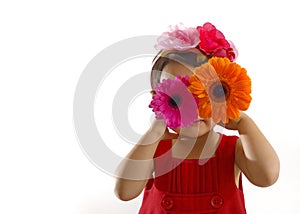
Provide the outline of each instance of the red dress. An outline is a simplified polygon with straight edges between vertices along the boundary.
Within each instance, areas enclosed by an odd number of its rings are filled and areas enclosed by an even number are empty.
[[[155,171],[156,177],[148,181],[144,191],[144,196],[139,214],[242,214],[246,213],[241,178],[238,189],[235,183],[234,170],[236,136],[228,136],[222,135],[220,142],[214,157],[210,158],[204,165],[199,164],[199,159],[187,159],[183,160],[172,156],[171,150],[172,144],[172,140],[164,140],[159,143],[154,157]]]

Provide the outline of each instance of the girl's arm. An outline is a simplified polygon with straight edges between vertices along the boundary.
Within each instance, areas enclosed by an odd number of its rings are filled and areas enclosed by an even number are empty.
[[[245,113],[241,112],[241,117],[236,121],[232,121],[227,125],[230,129],[234,129],[238,130],[240,137],[236,145],[236,152],[235,162],[238,167],[253,184],[258,186],[265,187],[269,186],[275,183],[279,176],[280,166],[280,162],[278,157],[275,151],[269,142],[260,130],[252,119],[248,116]]]
[[[155,120],[149,130],[143,135],[139,141],[129,153],[122,161],[119,165],[116,170],[117,177],[116,181],[115,190],[116,196],[120,199],[125,201],[130,200],[138,196],[143,190],[149,178],[152,178],[153,168],[153,158],[158,144],[160,140],[172,137],[172,134],[168,132],[164,122],[162,121]]]

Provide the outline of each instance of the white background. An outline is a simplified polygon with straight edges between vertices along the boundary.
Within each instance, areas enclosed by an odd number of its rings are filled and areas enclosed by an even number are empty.
[[[147,1],[28,1],[12,1],[0,2],[0,134],[0,213],[60,213],[64,214],[129,213],[136,213],[141,202],[141,198],[128,202],[121,202],[113,195],[114,179],[96,168],[82,152],[74,130],[72,110],[73,98],[77,82],[82,72],[91,59],[106,47],[123,39],[143,35],[158,35],[164,31],[168,25],[182,22],[189,26],[197,26],[209,21],[224,33],[226,37],[234,42],[239,51],[237,62],[247,69],[253,81],[253,101],[248,112],[267,136],[278,153],[281,161],[281,172],[279,180],[274,186],[267,188],[255,187],[244,180],[244,188],[248,213],[253,214],[265,214],[298,213],[299,183],[300,176],[298,164],[300,160],[298,153],[300,148],[299,121],[299,64],[300,36],[298,28],[299,12],[295,1],[290,0],[280,1],[164,1],[157,0]],[[130,116],[131,123],[136,125],[141,133],[149,124],[149,113],[143,121],[144,112],[150,110],[144,109],[140,111],[135,111],[136,117]],[[138,98],[131,108],[148,108]],[[150,64],[145,63],[143,69],[149,69]],[[102,119],[96,118],[98,122]]]

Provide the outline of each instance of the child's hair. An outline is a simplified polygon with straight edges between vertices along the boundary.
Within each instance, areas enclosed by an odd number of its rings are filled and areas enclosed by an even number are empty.
[[[208,57],[201,51],[198,53],[187,51],[160,51],[153,60],[151,74],[151,86],[153,90],[158,82],[159,84],[163,68],[169,63],[173,61],[175,61],[188,66],[196,67],[208,61]]]

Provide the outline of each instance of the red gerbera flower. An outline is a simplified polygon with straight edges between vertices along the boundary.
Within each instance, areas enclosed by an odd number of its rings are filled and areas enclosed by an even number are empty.
[[[225,37],[222,32],[218,30],[215,26],[210,23],[206,23],[202,26],[198,26],[197,29],[199,31],[200,35],[200,39],[199,48],[203,51],[209,56],[222,57],[226,57],[231,60],[229,61],[234,61],[236,58],[238,53],[235,47],[232,42],[226,40]]]

